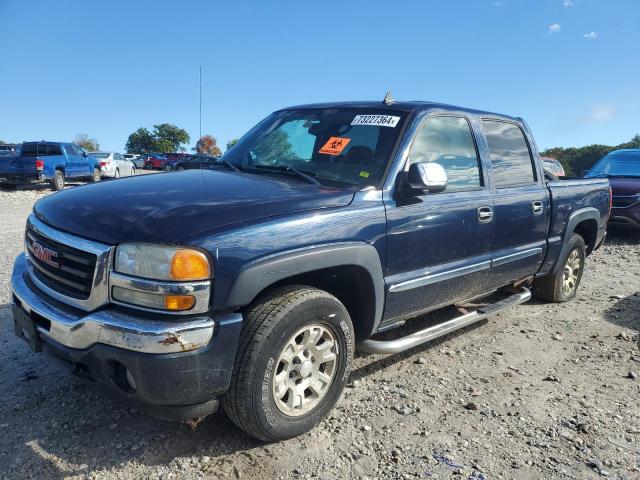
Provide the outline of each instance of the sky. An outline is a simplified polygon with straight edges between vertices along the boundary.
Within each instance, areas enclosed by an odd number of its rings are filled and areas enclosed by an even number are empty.
[[[381,100],[389,89],[397,100],[428,100],[520,116],[529,123],[539,148],[579,146],[595,143],[618,145],[640,132],[640,0],[512,0],[332,1],[169,1],[73,0],[48,1],[0,0],[0,141],[13,142],[32,140],[72,141],[79,133],[95,137],[103,150],[123,151],[128,135],[137,129],[167,122],[188,130],[194,146],[199,134],[199,65],[202,65],[202,133],[214,135],[222,147],[230,138],[239,137],[272,111],[291,105],[326,101]]]

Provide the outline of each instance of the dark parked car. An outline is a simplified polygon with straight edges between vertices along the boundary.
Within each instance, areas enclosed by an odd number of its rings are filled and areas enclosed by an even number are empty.
[[[588,178],[604,177],[608,178],[612,188],[613,202],[612,214],[608,222],[631,226],[640,229],[640,149],[624,149],[611,152],[594,165],[584,176]]]
[[[194,169],[209,168],[215,165],[219,161],[218,157],[199,155],[191,155],[183,159],[167,162],[165,170],[169,170],[178,171]]]
[[[603,241],[610,208],[609,181],[599,178],[562,181],[545,174],[528,126],[519,118],[433,103],[387,102],[326,103],[288,108],[273,113],[241,139],[214,167],[175,175],[148,175],[64,192],[38,200],[26,225],[26,251],[15,260],[11,281],[15,331],[35,352],[44,349],[65,360],[73,372],[151,413],[169,419],[191,419],[211,414],[221,403],[229,418],[253,437],[271,441],[306,433],[333,409],[349,378],[355,350],[386,355],[407,350],[528,300],[532,293],[546,301],[563,302],[575,297],[587,258]],[[466,305],[467,310],[447,309],[448,318],[400,338],[379,338],[375,334],[400,326],[412,317],[449,305]]]

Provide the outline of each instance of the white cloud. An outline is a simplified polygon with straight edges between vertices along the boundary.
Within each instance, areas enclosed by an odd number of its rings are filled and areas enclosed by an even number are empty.
[[[555,23],[550,25],[549,24],[548,30],[550,34],[553,34],[559,32],[562,28],[562,27],[559,23]]]
[[[594,39],[598,38],[599,34],[599,33],[592,31],[592,32],[584,34],[583,37],[583,38],[588,39]]]
[[[573,0],[564,0],[564,2],[563,3],[565,8],[568,8],[574,6],[574,4]]]
[[[617,111],[616,107],[610,104],[601,104],[595,106],[588,114],[586,119],[588,123],[602,122],[606,122],[612,119],[616,116]]]

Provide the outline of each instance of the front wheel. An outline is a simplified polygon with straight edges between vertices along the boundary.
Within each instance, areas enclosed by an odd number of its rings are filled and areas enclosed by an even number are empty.
[[[275,441],[289,438],[308,432],[330,412],[338,400],[348,380],[354,354],[354,335],[351,320],[347,311],[340,301],[325,291],[300,286],[276,289],[254,303],[247,312],[229,389],[222,397],[222,406],[231,420],[251,436],[264,441]]]
[[[586,246],[583,238],[578,234],[573,233],[569,239],[566,252],[560,260],[561,264],[556,273],[551,273],[544,277],[535,280],[534,285],[533,293],[536,298],[552,302],[565,302],[574,298],[576,294],[583,273],[586,254]]]

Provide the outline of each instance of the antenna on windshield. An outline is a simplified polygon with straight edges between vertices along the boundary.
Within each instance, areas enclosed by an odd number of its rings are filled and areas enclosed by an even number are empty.
[[[391,91],[389,90],[388,90],[383,100],[383,103],[387,105],[391,105],[391,104],[395,103],[395,99],[394,99]]]

